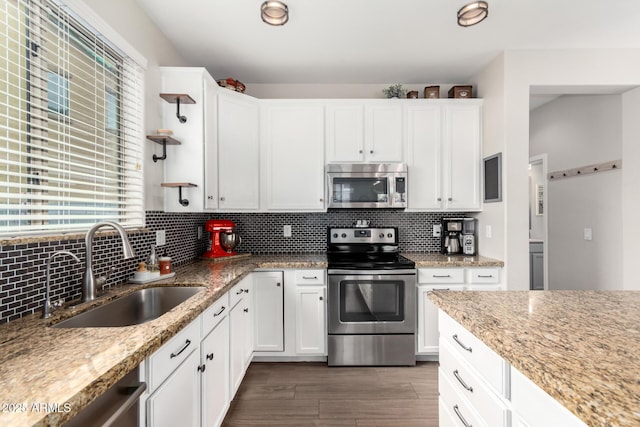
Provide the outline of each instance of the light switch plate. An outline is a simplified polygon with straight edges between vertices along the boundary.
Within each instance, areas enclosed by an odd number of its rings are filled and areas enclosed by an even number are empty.
[[[441,237],[442,224],[434,224],[433,227],[433,232],[432,237]]]
[[[591,241],[592,239],[592,229],[590,228],[584,228],[584,240],[587,241]]]
[[[284,225],[283,230],[283,236],[286,237],[292,237],[292,226],[290,225]]]
[[[156,246],[162,246],[166,244],[166,234],[165,230],[157,230],[156,233]]]
[[[492,236],[492,226],[490,225],[486,225],[485,228],[485,235],[487,238],[491,238]]]

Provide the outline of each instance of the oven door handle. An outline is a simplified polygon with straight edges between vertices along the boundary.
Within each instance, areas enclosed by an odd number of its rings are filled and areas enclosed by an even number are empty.
[[[384,275],[416,275],[416,269],[400,269],[378,270],[372,270],[364,269],[356,270],[334,269],[329,269],[327,273],[329,275],[357,275],[361,276]]]

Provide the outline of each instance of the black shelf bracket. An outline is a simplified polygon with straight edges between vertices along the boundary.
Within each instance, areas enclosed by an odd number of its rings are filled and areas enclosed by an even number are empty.
[[[156,162],[159,160],[165,160],[167,157],[166,144],[167,146],[167,140],[168,139],[164,138],[162,140],[162,156],[157,156],[155,153],[153,156],[153,161]]]
[[[189,200],[185,199],[183,199],[182,194],[182,186],[180,186],[178,187],[179,193],[179,204],[185,207],[189,205]]]
[[[180,115],[180,99],[179,95],[176,99],[176,107],[177,105],[176,117],[178,118],[179,122],[183,124],[187,122],[187,120],[186,116],[182,115]]]

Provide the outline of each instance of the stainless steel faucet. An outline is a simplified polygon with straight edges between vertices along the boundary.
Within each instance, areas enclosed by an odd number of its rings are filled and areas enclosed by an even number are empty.
[[[50,266],[53,260],[58,256],[63,255],[67,255],[71,257],[80,264],[80,261],[77,256],[72,253],[68,251],[58,251],[52,254],[47,261],[46,270],[46,284],[45,299],[43,311],[43,318],[47,319],[51,317],[51,312],[56,308],[61,307],[65,300],[62,299],[53,303],[51,302],[50,297]]]
[[[135,253],[127,236],[126,232],[122,226],[114,222],[99,222],[91,227],[87,232],[85,239],[86,252],[85,261],[86,266],[82,283],[82,297],[81,302],[86,302],[94,300],[97,296],[96,285],[102,282],[106,282],[106,277],[96,279],[93,270],[92,252],[93,248],[92,245],[95,232],[102,227],[110,227],[116,230],[119,234],[122,241],[123,259],[130,259],[135,257]]]

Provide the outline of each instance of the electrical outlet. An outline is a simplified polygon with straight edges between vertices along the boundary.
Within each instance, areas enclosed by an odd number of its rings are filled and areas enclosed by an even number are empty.
[[[587,241],[591,241],[592,239],[592,229],[590,228],[584,228],[584,240]]]
[[[283,230],[283,236],[286,237],[291,237],[292,235],[292,226],[290,225],[284,225]]]
[[[486,238],[491,238],[492,236],[492,226],[490,225],[486,225],[485,228],[485,234]]]
[[[156,246],[162,246],[166,244],[166,234],[165,230],[157,230],[156,233]]]
[[[197,229],[197,238],[198,240],[202,239],[203,233],[203,228],[202,226],[198,226]]]
[[[433,230],[432,237],[441,237],[442,227],[442,225],[440,224],[434,224],[433,226]]]

